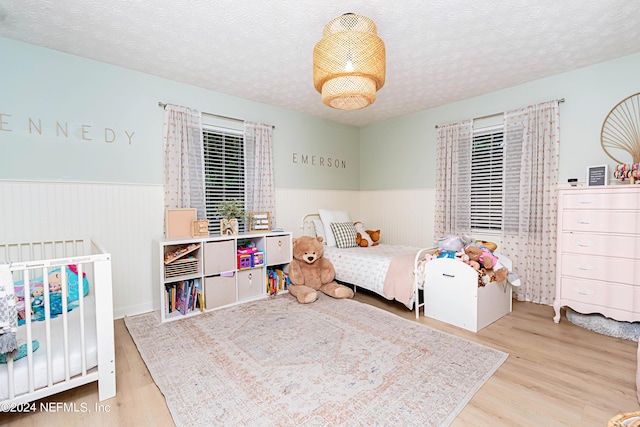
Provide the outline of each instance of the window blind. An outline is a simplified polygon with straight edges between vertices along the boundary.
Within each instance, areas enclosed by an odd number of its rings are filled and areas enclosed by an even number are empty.
[[[503,205],[504,159],[504,134],[503,125],[484,128],[474,129],[472,146],[471,161],[471,227],[473,231],[480,232],[500,231],[502,227]]]
[[[220,218],[215,212],[220,203],[226,200],[235,199],[241,202],[241,206],[245,210],[245,187],[244,138],[241,131],[237,131],[207,126],[203,128],[205,183],[205,194],[206,216],[209,221],[209,232],[216,234],[220,232]],[[244,228],[244,218],[238,218],[240,231]]]

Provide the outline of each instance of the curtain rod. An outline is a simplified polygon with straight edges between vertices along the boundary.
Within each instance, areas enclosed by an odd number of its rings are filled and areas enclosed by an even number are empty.
[[[501,112],[500,113],[496,113],[482,116],[473,118],[472,120],[477,120],[491,117],[505,113]],[[565,102],[565,98],[562,98],[557,100],[558,103],[563,103]],[[440,125],[435,125],[436,130]]]
[[[245,120],[232,117],[228,116],[221,115],[205,112],[201,112],[201,114],[205,115],[219,118],[243,123],[245,122]],[[158,102],[158,106],[162,107],[163,109],[165,108],[167,104],[162,102]],[[275,125],[271,125],[273,126],[271,127],[275,129]]]

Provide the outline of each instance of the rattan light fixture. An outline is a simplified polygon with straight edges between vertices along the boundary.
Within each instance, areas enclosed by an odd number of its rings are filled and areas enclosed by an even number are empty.
[[[333,108],[344,110],[357,110],[368,106],[374,103],[376,99],[376,93],[385,83],[386,60],[385,47],[383,41],[377,34],[376,24],[369,18],[351,13],[347,13],[332,20],[324,27],[322,39],[314,46],[313,57],[313,71],[314,85],[317,91],[321,93],[323,103]]]

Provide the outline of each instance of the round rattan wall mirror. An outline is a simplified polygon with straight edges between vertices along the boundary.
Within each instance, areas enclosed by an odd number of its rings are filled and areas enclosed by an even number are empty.
[[[608,156],[620,164],[628,163],[619,159],[627,153],[632,156],[632,163],[640,163],[640,93],[636,93],[619,102],[609,113],[604,121],[601,132],[601,144],[603,149]]]

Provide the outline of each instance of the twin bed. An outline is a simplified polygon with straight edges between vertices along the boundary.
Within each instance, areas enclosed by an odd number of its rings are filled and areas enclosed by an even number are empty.
[[[322,236],[327,243],[324,248],[324,256],[332,262],[336,271],[336,281],[371,291],[385,299],[398,301],[414,312],[418,319],[421,308],[426,316],[452,324],[474,332],[478,331],[511,311],[512,307],[511,287],[507,282],[501,283],[492,282],[483,287],[478,287],[478,273],[470,266],[458,260],[447,258],[432,259],[430,255],[438,248],[382,244],[367,247],[353,246],[340,248],[331,234],[330,222],[348,224],[351,220],[347,212],[321,210],[317,213],[304,215],[301,226],[303,235]],[[495,253],[506,267],[512,270],[510,259]]]
[[[33,401],[98,380],[99,400],[103,400],[116,396],[112,293],[111,256],[90,239],[75,239],[13,244],[0,244],[0,267],[3,273],[0,277],[0,289],[6,298],[12,298],[17,302],[10,319],[3,315],[0,325],[4,324],[6,333],[15,333],[19,347],[16,355],[0,354],[0,409],[6,412]]]

